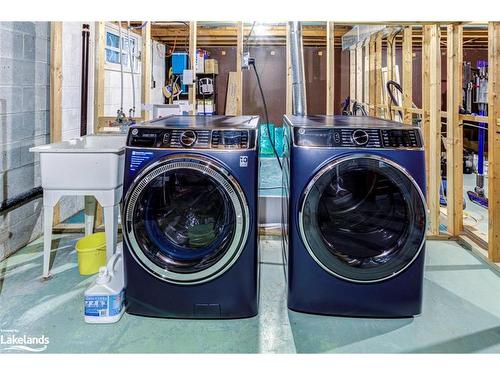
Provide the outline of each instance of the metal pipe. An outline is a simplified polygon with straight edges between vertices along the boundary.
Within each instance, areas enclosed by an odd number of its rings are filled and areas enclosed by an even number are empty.
[[[135,115],[135,108],[136,110],[135,103],[136,99],[135,94],[135,88],[134,67],[134,54],[135,44],[133,49],[131,46],[130,31],[131,27],[130,26],[130,22],[128,22],[127,35],[128,52],[130,68],[131,75],[132,93],[132,107],[130,111],[129,112],[129,117],[134,119]]]
[[[89,53],[89,40],[90,30],[88,24],[83,24],[82,33],[82,54],[81,95],[81,107],[80,136],[83,136],[87,134],[87,124],[88,90],[88,75]]]
[[[123,45],[121,27],[121,22],[120,20],[118,29],[119,33],[119,47],[120,67],[120,82],[121,82],[120,86],[121,90],[120,103],[120,117],[122,116],[123,112],[123,106],[124,98],[123,85],[124,87],[123,80],[123,55],[122,51],[123,49]]]
[[[307,113],[306,91],[305,84],[304,57],[303,51],[302,30],[302,26],[301,22],[291,21],[289,25],[290,55],[292,78],[292,113],[295,115],[306,115]]]

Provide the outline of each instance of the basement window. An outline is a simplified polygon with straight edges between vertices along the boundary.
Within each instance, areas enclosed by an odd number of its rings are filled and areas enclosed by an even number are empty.
[[[128,48],[129,38],[127,38],[126,31],[122,29],[121,42],[118,30],[112,29],[106,29],[106,44],[105,53],[106,63],[112,65],[115,69],[120,63],[120,44],[121,46],[121,58],[123,58],[123,64],[124,70],[130,70],[129,58],[128,54],[129,52]],[[130,35],[131,50],[133,57],[134,69],[134,73],[139,71],[139,58],[140,54],[138,50],[138,38]]]

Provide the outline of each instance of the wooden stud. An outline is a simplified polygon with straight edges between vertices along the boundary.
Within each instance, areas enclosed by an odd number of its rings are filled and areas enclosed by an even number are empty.
[[[376,68],[376,50],[375,39],[372,35],[369,42],[369,104],[370,102],[369,109],[369,116],[377,116],[377,110],[375,106],[377,104],[376,99]]]
[[[356,95],[356,51],[353,47],[349,52],[350,62],[350,93],[350,97],[349,110],[352,110],[352,104],[355,99]]]
[[[375,91],[375,105],[383,105],[382,98],[382,93],[383,89],[382,84],[382,34],[378,33],[375,39],[375,80],[376,84]],[[376,116],[384,118],[384,112],[379,106],[376,112]]]
[[[51,22],[51,49],[50,72],[50,139],[51,143],[58,142],[62,140],[62,65],[62,22]],[[53,217],[53,222],[56,226],[60,221],[60,206],[58,202],[54,208]]]
[[[243,22],[239,21],[237,27],[237,45],[236,62],[237,84],[236,101],[237,105],[236,112],[237,115],[242,115],[243,111],[243,77],[242,68],[243,46]]]
[[[189,49],[190,67],[193,71],[194,79],[196,78],[196,61],[197,45],[196,47],[197,41],[197,21],[189,21]],[[196,113],[196,83],[194,83],[188,87],[188,100],[190,108],[190,114]]]
[[[389,109],[391,106],[391,101],[390,101],[387,93],[386,86],[387,82],[395,79],[395,75],[394,71],[395,67],[395,37],[394,39],[395,32],[391,31],[387,37],[386,50],[386,60],[387,74],[386,78],[384,82],[383,93],[384,91],[385,104],[389,105]],[[387,117],[392,120],[394,117],[392,110],[388,110]]]
[[[423,132],[425,153],[426,155],[426,164],[425,168],[426,172],[426,178],[427,184],[430,180],[429,169],[429,160],[428,156],[430,151],[429,148],[430,143],[429,130],[429,113],[430,89],[429,84],[430,80],[429,75],[430,66],[429,57],[429,26],[425,25],[423,30],[422,51],[422,70],[421,74],[422,92],[422,120],[421,125]],[[427,199],[429,199],[428,192],[427,188]]]
[[[447,27],[447,125],[446,129],[447,181],[447,228],[449,233],[454,236],[458,236],[463,230],[463,133],[459,117],[459,108],[462,103],[462,68],[463,60],[462,37],[463,26],[454,24]]]
[[[413,64],[412,35],[413,31],[411,25],[403,30],[402,63],[403,61],[403,100],[404,116],[403,123],[411,125],[412,123],[412,114],[410,110],[409,110],[412,106],[413,99],[412,94],[413,86],[412,84],[413,80],[412,76],[413,72],[412,68]]]
[[[289,25],[287,22],[286,27],[286,70],[287,74],[286,89],[286,114],[291,115],[293,110],[292,97],[292,82],[291,61],[290,48],[289,29]]]
[[[368,113],[368,105],[370,102],[370,50],[369,39],[365,41],[363,48],[364,49],[363,68],[363,95],[362,99],[365,108]]]
[[[335,43],[334,22],[327,22],[327,79],[326,87],[327,85],[326,105],[326,115],[333,115],[335,111],[335,98],[334,94],[335,74]]]
[[[488,62],[488,115],[489,119],[488,140],[488,194],[489,198],[488,202],[489,206],[488,233],[488,256],[491,261],[496,262],[500,262],[500,22],[490,22],[488,28],[489,35]]]
[[[427,181],[428,191],[428,205],[430,213],[430,222],[429,231],[431,235],[439,234],[440,216],[440,198],[439,193],[441,181],[440,173],[441,167],[440,159],[441,153],[441,71],[440,58],[441,54],[440,47],[440,34],[439,24],[427,26],[429,29],[428,35],[429,61],[429,127],[429,139],[428,152],[426,156],[429,161],[429,180]]]
[[[142,31],[142,44],[141,63],[142,69],[141,96],[141,116],[142,120],[146,121],[150,119],[150,113],[149,106],[151,102],[151,92],[152,70],[152,53],[151,30],[151,22],[147,22]]]
[[[363,101],[363,51],[362,44],[358,44],[356,48],[356,94],[355,98],[358,103],[362,103]]]

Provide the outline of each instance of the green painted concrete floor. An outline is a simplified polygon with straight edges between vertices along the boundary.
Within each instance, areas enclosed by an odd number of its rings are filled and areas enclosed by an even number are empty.
[[[33,242],[14,255],[0,263],[0,330],[17,330],[19,335],[35,336],[43,334],[51,339],[46,352],[61,353],[133,353],[191,353],[195,352],[222,353],[323,353],[327,352],[428,353],[500,352],[500,276],[481,260],[453,242],[429,241],[427,253],[423,313],[415,318],[393,319],[369,319],[317,316],[288,311],[286,307],[284,277],[281,262],[280,242],[278,238],[262,238],[261,299],[259,316],[249,319],[222,321],[203,321],[145,318],[125,314],[119,323],[108,325],[89,325],[84,323],[82,313],[82,294],[94,277],[83,277],[78,274],[74,247],[78,235],[54,236],[58,247],[53,253],[52,280],[41,281],[42,259],[42,239]]]

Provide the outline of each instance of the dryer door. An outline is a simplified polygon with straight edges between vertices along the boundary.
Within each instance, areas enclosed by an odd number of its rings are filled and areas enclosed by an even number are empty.
[[[191,155],[178,155],[159,161],[144,171],[135,181],[129,190],[124,202],[125,239],[135,260],[146,270],[158,278],[174,283],[183,284],[193,284],[205,282],[218,276],[228,269],[237,259],[245,245],[249,230],[249,212],[244,193],[238,183],[222,166],[207,158]]]
[[[427,211],[423,194],[414,180],[400,166],[385,158],[369,155],[352,155],[334,161],[318,172],[308,185],[302,197],[299,219],[299,223],[302,239],[307,249],[316,262],[329,273],[346,280],[361,283],[375,282],[393,277],[401,272],[414,261],[423,247],[425,239]]]

